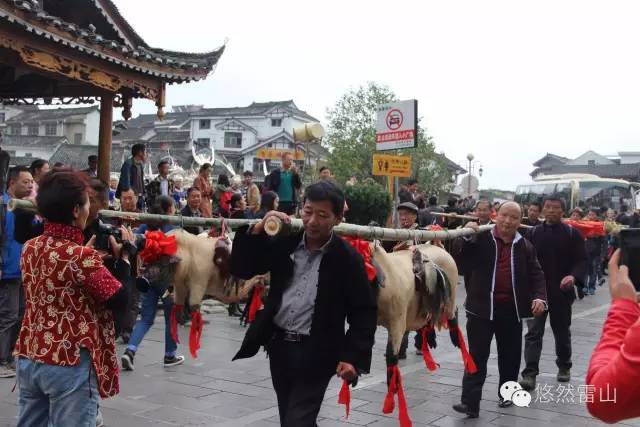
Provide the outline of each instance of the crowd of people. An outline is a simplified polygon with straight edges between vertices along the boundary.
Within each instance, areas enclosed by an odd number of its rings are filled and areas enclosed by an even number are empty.
[[[190,188],[170,177],[170,163],[161,161],[155,178],[145,177],[146,148],[134,144],[131,157],[124,162],[119,179],[108,186],[97,179],[97,158],[90,156],[88,169],[80,171],[36,159],[30,167],[17,166],[8,171],[2,206],[14,199],[35,199],[39,213],[2,210],[2,265],[0,281],[0,378],[19,377],[19,426],[62,425],[70,418],[77,425],[102,424],[98,400],[119,393],[118,370],[134,370],[135,355],[154,321],[161,302],[165,321],[164,367],[184,363],[169,327],[174,301],[165,275],[145,276],[138,255],[138,237],[148,231],[171,232],[173,226],[109,223],[97,214],[118,199],[120,211],[186,216],[261,219],[257,224],[237,230],[231,272],[242,280],[271,271],[271,284],[260,315],[251,323],[236,358],[252,357],[263,346],[269,353],[271,374],[282,426],[314,425],[330,378],[336,374],[348,383],[370,370],[376,322],[376,293],[368,280],[361,256],[332,230],[343,220],[347,200],[326,166],[321,169],[319,180],[304,189],[291,155],[283,154],[281,166],[266,177],[262,187],[254,183],[252,171],[245,171],[241,182],[233,182],[222,173],[213,185],[211,164],[203,164]],[[487,200],[450,199],[441,207],[436,196],[422,196],[414,179],[402,189],[397,210],[401,229],[468,227],[479,233],[445,242],[464,278],[467,339],[478,372],[464,372],[460,402],[452,408],[473,418],[478,417],[492,339],[496,336],[500,384],[518,380],[523,390],[535,389],[547,317],[554,337],[558,383],[570,382],[572,365],[571,317],[574,300],[595,293],[596,286],[603,284],[605,259],[612,258],[612,294],[614,302],[602,342],[597,348],[588,378],[603,387],[611,381],[623,381],[604,360],[605,352],[617,368],[630,370],[620,349],[625,339],[621,325],[634,329],[640,313],[626,270],[617,266],[616,242],[602,236],[584,236],[576,223],[601,221],[613,214],[602,208],[568,212],[564,199],[552,196],[523,207],[513,202],[494,204]],[[303,219],[303,231],[270,239],[264,234],[265,222],[273,216],[286,223],[295,215]],[[384,244],[386,251],[408,250],[412,242]],[[634,225],[636,214],[622,212],[618,222]],[[606,405],[596,402],[588,408],[603,419]],[[424,349],[420,331],[414,340],[418,354]],[[127,346],[120,357],[116,354],[116,338]],[[184,227],[188,233],[199,234],[205,231],[202,227]],[[498,392],[500,408],[513,405]],[[406,357],[408,332],[399,357]],[[481,226],[496,224],[489,232],[479,232]],[[607,335],[607,326],[617,334],[615,339]],[[237,314],[237,307],[229,307],[229,315]],[[528,325],[523,344],[522,324]],[[182,323],[189,322],[188,313],[183,313]]]

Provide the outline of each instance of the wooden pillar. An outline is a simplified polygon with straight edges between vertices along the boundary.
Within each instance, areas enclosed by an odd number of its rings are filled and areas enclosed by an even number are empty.
[[[110,164],[112,141],[112,131],[113,109],[114,93],[109,93],[101,96],[100,107],[99,142],[98,151],[98,178],[106,184],[108,185],[110,176]]]

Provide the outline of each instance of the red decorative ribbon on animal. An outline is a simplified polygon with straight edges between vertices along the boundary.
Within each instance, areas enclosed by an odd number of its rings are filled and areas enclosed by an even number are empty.
[[[437,224],[432,224],[427,227],[427,230],[432,231],[444,231],[445,229],[441,226]],[[437,240],[433,241],[432,240],[432,244],[438,246],[443,247],[442,242],[443,241]]]
[[[342,236],[343,239],[354,247],[359,254],[363,257],[366,271],[367,275],[369,281],[373,281],[376,277],[377,272],[371,261],[372,258],[370,246],[370,242],[364,240],[349,236]]]
[[[183,310],[183,305],[175,304],[172,307],[170,315],[170,333],[172,338],[176,343],[180,343],[178,335],[177,326],[177,314]]]
[[[392,413],[395,407],[394,396],[396,393],[398,396],[398,407],[399,415],[398,415],[400,427],[411,427],[412,423],[409,417],[407,405],[402,384],[401,373],[397,364],[392,366],[387,366],[387,372],[391,374],[391,378],[388,387],[388,391],[383,404],[383,413],[388,414]]]
[[[145,244],[144,248],[139,254],[144,263],[152,263],[158,260],[163,255],[174,255],[177,251],[177,244],[175,236],[166,236],[162,231],[149,231],[145,233]]]
[[[426,366],[429,371],[435,371],[438,366],[431,354],[429,348],[428,344],[427,339],[428,334],[433,330],[433,327],[429,327],[425,326],[421,330],[420,332],[422,336],[422,342],[421,349],[422,353]]]
[[[259,283],[254,286],[251,300],[247,317],[247,322],[254,322],[257,312],[263,308],[262,298],[265,288],[264,284]]]
[[[468,351],[467,348],[464,337],[461,330],[459,326],[456,326],[460,349],[465,367],[465,371],[471,374],[475,374],[477,371],[477,367],[472,357]]]
[[[604,236],[606,235],[605,226],[604,222],[596,221],[586,221],[582,220],[578,221],[566,219],[563,222],[578,230],[585,239],[587,238]]]
[[[338,400],[338,404],[344,404],[345,406],[346,415],[345,418],[348,418],[350,410],[350,398],[351,400],[350,394],[349,383],[347,380],[343,380],[343,383],[341,388],[339,392]]]
[[[201,337],[203,330],[203,321],[201,312],[198,310],[196,310],[191,313],[191,324],[189,342],[189,346],[190,352],[193,358],[197,358],[198,357],[197,353],[200,348]]]

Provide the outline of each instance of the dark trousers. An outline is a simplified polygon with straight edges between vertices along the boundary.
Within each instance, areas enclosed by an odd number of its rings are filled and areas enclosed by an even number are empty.
[[[269,356],[272,381],[277,397],[281,427],[312,427],[317,426],[316,421],[327,387],[333,374],[325,375],[312,372],[308,369],[308,359],[310,355],[308,341],[300,343],[288,342],[275,338],[269,344]]]
[[[555,301],[551,300],[549,306],[549,312],[528,321],[528,331],[525,337],[525,348],[524,355],[526,366],[522,373],[523,376],[537,376],[539,373],[539,362],[543,344],[543,340],[547,315],[550,317],[550,322],[555,341],[556,361],[557,368],[565,368],[569,369],[572,367],[571,356],[572,355],[570,325],[571,325],[571,304],[566,301]]]
[[[13,352],[21,325],[25,307],[24,294],[23,287],[20,279],[9,279],[0,281],[0,364],[6,364],[13,361]]]
[[[296,213],[296,209],[297,205],[295,202],[279,202],[278,209],[278,211],[282,212],[288,215],[293,215]]]
[[[521,358],[522,348],[522,323],[518,320],[514,303],[509,302],[494,305],[494,319],[490,320],[472,315],[468,313],[466,327],[470,353],[477,367],[478,371],[474,374],[464,373],[462,384],[463,387],[461,401],[474,411],[478,410],[487,373],[487,362],[489,357],[492,339],[495,333],[498,355],[499,383],[497,392],[499,397],[499,386],[508,381],[517,381]]]

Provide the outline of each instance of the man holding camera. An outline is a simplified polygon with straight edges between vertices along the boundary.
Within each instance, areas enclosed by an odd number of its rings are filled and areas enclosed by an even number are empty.
[[[543,203],[544,223],[529,230],[528,238],[534,246],[546,279],[546,290],[548,298],[550,323],[555,338],[556,362],[558,367],[557,382],[570,382],[571,357],[572,353],[570,328],[571,322],[572,304],[576,298],[576,287],[581,287],[580,280],[586,276],[586,257],[584,241],[579,231],[562,222],[565,206],[564,200],[558,197],[547,197]],[[521,385],[526,391],[534,390],[536,383],[536,377],[539,373],[539,362],[542,349],[547,313],[529,321],[527,333],[525,337],[525,358],[526,366],[522,373]]]

